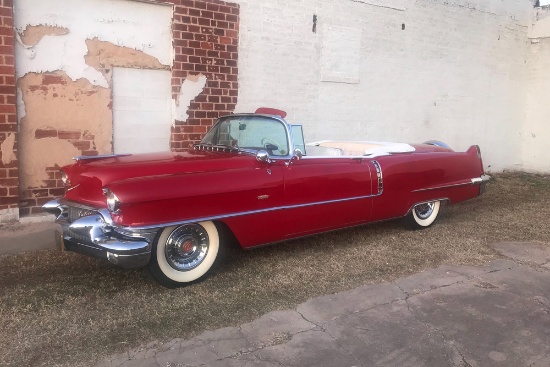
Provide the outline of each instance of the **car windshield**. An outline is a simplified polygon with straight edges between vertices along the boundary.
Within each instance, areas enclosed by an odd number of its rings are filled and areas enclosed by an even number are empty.
[[[266,150],[270,155],[279,156],[286,156],[289,152],[289,148],[286,128],[282,122],[272,118],[260,116],[228,116],[219,121],[207,134],[200,143],[203,144],[217,146],[221,146],[243,150]]]

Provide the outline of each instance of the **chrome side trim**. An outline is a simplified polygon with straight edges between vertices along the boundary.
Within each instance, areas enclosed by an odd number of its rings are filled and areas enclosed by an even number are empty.
[[[378,191],[378,195],[381,195],[383,192],[383,176],[381,167],[378,161],[374,160],[372,162],[375,167],[377,175]]]
[[[489,181],[492,178],[489,176],[484,174],[479,177],[476,177],[464,182],[452,184],[436,186],[437,187],[432,187],[414,190],[411,192],[420,192],[433,190],[449,188],[453,187],[466,186],[483,184]]]
[[[239,212],[198,218],[194,218],[192,219],[147,226],[126,227],[132,231],[139,233],[142,231],[149,231],[166,227],[206,221],[210,221],[228,218],[232,218],[236,217],[282,210],[299,208],[322,205],[357,200],[366,199],[380,196],[380,194],[376,194],[372,195],[369,195],[332,200],[317,202],[302,204],[275,207],[257,210]]]
[[[488,175],[483,174],[478,178],[472,178],[471,181],[472,184],[482,184],[487,182],[491,180],[491,177]]]
[[[107,154],[107,155],[87,156],[76,156],[72,158],[74,160],[78,162],[79,161],[86,161],[100,159],[110,158],[126,156],[130,156],[132,154]]]

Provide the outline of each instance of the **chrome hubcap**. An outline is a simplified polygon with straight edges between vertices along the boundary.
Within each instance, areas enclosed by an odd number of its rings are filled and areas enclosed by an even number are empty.
[[[432,202],[428,203],[420,204],[414,207],[414,209],[416,216],[420,219],[424,220],[430,217],[434,210],[435,204],[435,202]]]
[[[170,266],[176,270],[181,271],[188,271],[193,269],[200,265],[205,258],[209,248],[209,240],[207,232],[202,226],[195,224],[183,225],[177,228],[171,233],[166,242],[165,251],[165,257]]]

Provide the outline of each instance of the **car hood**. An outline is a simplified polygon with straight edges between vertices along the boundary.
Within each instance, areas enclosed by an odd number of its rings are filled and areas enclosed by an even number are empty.
[[[179,153],[168,152],[145,154],[123,155],[104,158],[79,160],[76,164],[63,167],[63,171],[66,173],[71,184],[65,196],[67,200],[72,200],[94,206],[105,206],[105,198],[101,189],[115,183],[139,178],[169,176],[193,173],[228,170],[252,164],[256,161],[253,156],[238,153],[210,152],[189,150]]]

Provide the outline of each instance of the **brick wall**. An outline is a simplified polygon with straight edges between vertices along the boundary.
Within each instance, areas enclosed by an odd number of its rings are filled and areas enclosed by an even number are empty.
[[[238,43],[239,5],[216,0],[170,0],[174,7],[172,30],[172,42],[174,49],[174,57],[172,69],[172,97],[177,100],[183,82],[190,76],[196,77],[199,73],[206,77],[206,85],[200,94],[191,102],[188,112],[189,118],[184,121],[175,121],[171,134],[171,150],[180,151],[199,141],[218,116],[233,113],[237,101],[238,87],[237,49]],[[42,213],[41,205],[55,197],[63,196],[64,191],[58,171],[60,167],[47,165],[36,169],[46,169],[47,177],[32,185],[25,185],[26,175],[19,180],[25,188],[20,191],[19,204],[19,214],[23,216]],[[100,149],[94,146],[94,135],[75,125],[74,129],[62,129],[54,128],[40,119],[40,127],[31,134],[20,133],[20,141],[31,144],[54,137],[57,149],[61,141],[69,143],[77,149],[77,154],[66,152],[66,156],[73,155],[97,155]],[[48,81],[48,87],[63,88],[74,83],[70,80],[62,78],[60,71],[41,73],[42,79],[38,78],[26,82],[27,91],[46,92],[45,77]],[[81,108],[71,103],[72,113],[81,117],[87,115],[86,106]],[[57,90],[51,92],[62,95],[72,95],[70,91],[60,94]],[[88,86],[90,93],[95,92],[96,87]],[[105,71],[108,65],[103,65],[101,71]],[[49,111],[49,115],[55,115],[55,111]],[[158,1],[164,5],[167,1]],[[75,60],[66,60],[69,64]]]
[[[5,219],[17,219],[18,215],[17,211],[19,198],[18,195],[18,171],[17,150],[17,129],[16,106],[15,70],[14,47],[13,20],[13,0],[1,0],[0,11],[0,144],[2,144],[0,167],[0,220]],[[13,138],[15,143],[10,144]]]
[[[239,5],[220,1],[178,0],[173,0],[175,7],[174,14],[173,37],[175,56],[172,82],[174,99],[179,94],[182,83],[189,74],[203,74],[208,79],[203,91],[190,105],[187,121],[175,121],[175,125],[172,130],[172,140],[171,147],[173,151],[180,151],[199,141],[216,119],[220,116],[233,113],[237,102],[238,90],[238,65]]]

